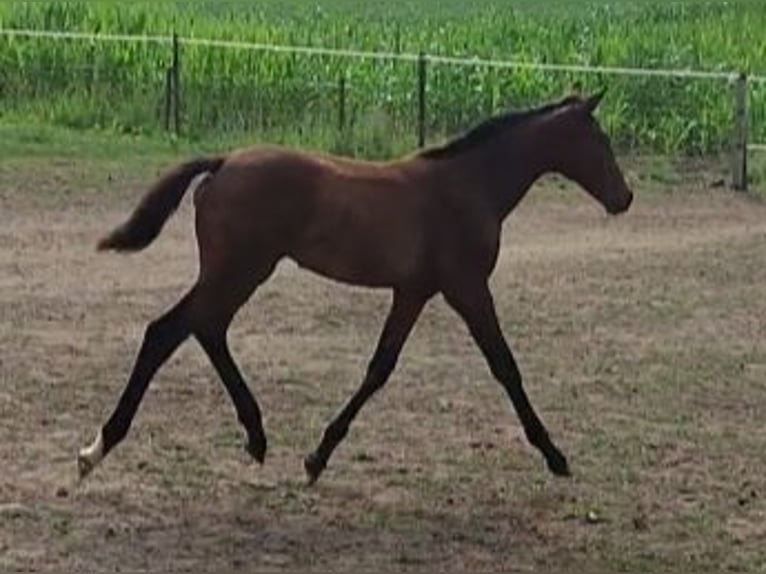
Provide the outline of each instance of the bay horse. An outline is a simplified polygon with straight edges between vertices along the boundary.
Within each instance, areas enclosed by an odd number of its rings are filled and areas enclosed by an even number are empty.
[[[193,194],[199,261],[198,280],[174,307],[148,325],[132,372],[113,412],[91,445],[78,452],[79,475],[84,479],[126,435],[152,377],[184,340],[193,335],[209,358],[230,397],[247,438],[246,449],[254,459],[263,464],[267,446],[260,408],[231,356],[226,333],[235,314],[285,257],[324,277],[354,285],[392,290],[392,305],[360,387],[328,425],[315,451],[303,460],[310,484],[317,480],[365,402],[384,385],[394,369],[401,350],[426,302],[439,293],[464,321],[498,382],[504,387],[530,443],[540,450],[552,474],[569,476],[568,461],[553,442],[523,388],[521,373],[500,328],[488,282],[498,256],[503,221],[539,177],[553,171],[575,182],[601,204],[610,215],[627,211],[633,197],[615,158],[610,142],[593,115],[605,91],[589,97],[574,95],[534,109],[496,114],[453,140],[386,162],[374,162],[268,146],[236,150],[227,154],[195,158],[169,170],[150,188],[128,219],[98,243],[98,250],[137,251],[147,247],[157,236],[193,182],[201,180]]]

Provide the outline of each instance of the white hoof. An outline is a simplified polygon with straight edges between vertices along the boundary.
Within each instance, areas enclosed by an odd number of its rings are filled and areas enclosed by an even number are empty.
[[[78,453],[77,462],[79,474],[79,479],[82,480],[88,476],[102,460],[104,456],[103,439],[102,434],[100,431],[98,436],[91,445],[83,449]]]

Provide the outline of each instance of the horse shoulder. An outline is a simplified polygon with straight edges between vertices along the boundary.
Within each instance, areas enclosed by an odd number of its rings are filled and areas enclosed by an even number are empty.
[[[438,196],[435,201],[437,215],[431,222],[438,228],[432,248],[441,268],[441,275],[459,275],[468,273],[488,276],[494,268],[498,257],[502,224],[497,218],[492,208],[481,196],[465,197],[471,191],[462,191],[458,193],[445,193]]]

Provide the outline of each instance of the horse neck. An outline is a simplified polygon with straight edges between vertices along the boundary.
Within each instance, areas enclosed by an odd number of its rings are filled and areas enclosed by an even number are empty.
[[[500,219],[504,219],[515,208],[535,182],[543,175],[553,169],[551,158],[553,144],[550,136],[549,123],[532,118],[523,124],[513,127],[505,133],[451,159],[452,167],[471,188],[470,193],[480,190],[494,207]]]

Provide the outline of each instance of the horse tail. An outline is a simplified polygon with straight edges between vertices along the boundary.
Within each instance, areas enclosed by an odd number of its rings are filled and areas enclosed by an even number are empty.
[[[97,250],[137,251],[146,247],[158,236],[167,220],[176,210],[193,179],[198,175],[206,172],[215,173],[223,164],[227,157],[223,156],[202,157],[191,160],[173,168],[159,178],[143,197],[128,220],[99,241]]]

